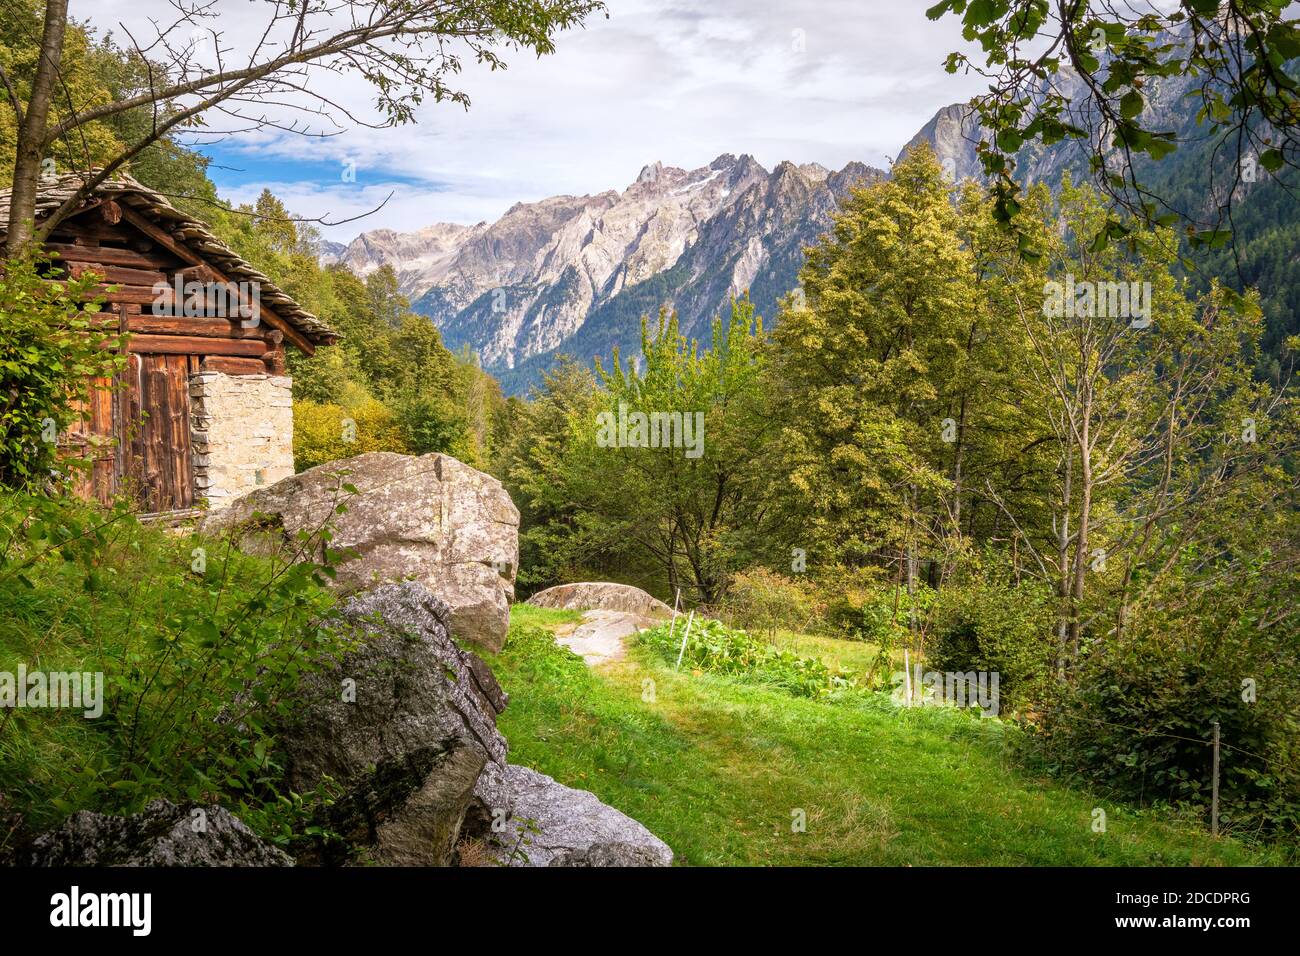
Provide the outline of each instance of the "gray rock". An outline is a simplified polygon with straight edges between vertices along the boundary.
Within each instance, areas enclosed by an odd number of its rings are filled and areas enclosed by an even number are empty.
[[[492,840],[494,824],[499,826],[508,820],[513,811],[513,799],[506,780],[506,764],[489,761],[484,767],[475,784],[463,826],[462,832],[466,836],[488,841]]]
[[[563,626],[555,630],[556,642],[579,655],[591,666],[600,666],[612,661],[621,660],[626,654],[628,639],[639,632],[655,627],[659,622],[656,618],[620,611],[590,610],[583,613],[582,621],[575,626]]]
[[[488,765],[504,766],[507,746],[494,721],[506,699],[487,667],[472,654],[460,649],[448,634],[449,609],[420,582],[384,585],[354,597],[342,607],[340,619],[325,624],[357,641],[333,666],[305,678],[293,723],[280,732],[289,786],[297,792],[309,791],[328,778],[344,791],[330,811],[329,824],[354,847],[366,847],[369,858],[387,865],[450,865],[482,771]]]
[[[980,141],[987,138],[973,109],[965,104],[953,104],[939,110],[902,150],[898,157],[900,161],[913,149],[923,143],[930,145],[938,161],[954,183],[970,178],[982,183],[987,179],[977,149]]]
[[[503,783],[508,791],[513,815],[506,821],[504,832],[493,834],[490,850],[500,864],[510,866],[566,866],[570,867],[621,866],[671,866],[674,857],[670,848],[640,823],[600,801],[593,793],[564,786],[544,774],[525,767],[509,765],[505,768]]]
[[[451,625],[456,636],[495,652],[503,647],[518,560],[519,513],[499,481],[448,456],[437,453],[416,457],[384,452],[374,452],[318,466],[251,493],[206,517],[200,530],[210,535],[232,534],[242,551],[294,555],[299,549],[298,532],[314,533],[328,522],[332,528],[331,548],[356,551],[356,556],[339,564],[336,585],[349,593],[381,583],[413,579],[422,581],[451,608]],[[357,495],[342,490],[344,483],[357,488]],[[339,503],[346,504],[346,514],[335,513]]]
[[[259,837],[235,816],[219,806],[177,805],[165,800],[153,800],[143,812],[128,816],[114,816],[84,810],[71,814],[60,826],[36,837],[19,855],[18,863],[33,866],[290,866],[295,862],[278,848]]]
[[[527,603],[538,607],[577,610],[588,610],[592,609],[625,612],[647,618],[665,619],[672,616],[672,608],[640,589],[633,586],[610,582],[582,582],[555,586],[534,594]]]

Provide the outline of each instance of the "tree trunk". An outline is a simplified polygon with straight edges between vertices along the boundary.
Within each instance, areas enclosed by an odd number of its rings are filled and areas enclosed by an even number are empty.
[[[954,486],[954,505],[953,510],[954,524],[959,534],[961,530],[962,502],[962,472],[964,441],[967,425],[969,398],[967,392],[963,391],[960,401],[959,417],[957,423],[956,440],[952,473]],[[977,325],[972,323],[966,347],[966,354],[969,359],[973,351]]]
[[[1081,464],[1081,498],[1079,522],[1075,548],[1073,577],[1071,589],[1069,639],[1073,656],[1077,659],[1080,649],[1081,609],[1085,588],[1085,570],[1087,566],[1091,501],[1093,486],[1090,451],[1090,422],[1092,402],[1090,396],[1085,402],[1080,442]]]
[[[36,199],[48,131],[48,122],[54,84],[60,69],[68,14],[68,0],[46,0],[46,12],[40,53],[29,100],[18,134],[5,252],[11,256],[16,255],[33,236]]]
[[[913,650],[917,650],[917,627],[915,602],[917,570],[917,558],[914,540],[915,498],[915,489],[909,487],[907,498],[908,502],[907,546],[907,591],[909,598],[909,645]]]
[[[1065,459],[1061,502],[1060,521],[1057,528],[1058,572],[1057,594],[1058,602],[1057,625],[1057,657],[1056,664],[1059,678],[1064,679],[1065,671],[1069,616],[1068,602],[1070,592],[1069,519],[1072,502],[1072,446],[1067,445]]]

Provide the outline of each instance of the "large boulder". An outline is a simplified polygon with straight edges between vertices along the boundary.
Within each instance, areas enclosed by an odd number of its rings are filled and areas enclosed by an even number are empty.
[[[490,839],[490,853],[500,865],[542,867],[671,866],[674,857],[670,848],[640,823],[600,801],[593,793],[564,786],[548,776],[523,766],[509,765],[504,769],[504,783],[512,809],[512,814]]]
[[[503,647],[518,560],[519,512],[498,480],[441,453],[416,457],[385,452],[374,452],[318,466],[253,492],[205,518],[201,530],[209,534],[233,534],[241,551],[292,554],[300,550],[299,532],[313,534],[328,522],[332,528],[331,548],[353,550],[357,555],[338,564],[335,584],[348,593],[382,583],[412,579],[422,581],[451,608],[451,626],[455,635],[494,652]],[[356,495],[345,491],[343,485],[354,486]]]
[[[633,586],[610,582],[583,582],[555,586],[534,594],[527,603],[538,607],[574,610],[599,610],[623,612],[650,619],[665,619],[672,616],[672,608],[640,589]]]
[[[467,813],[473,809],[483,818],[493,811],[478,804],[501,804],[502,796],[478,782],[486,766],[504,768],[507,746],[494,721],[508,700],[484,663],[450,639],[450,609],[419,581],[381,586],[347,600],[338,618],[322,624],[350,639],[350,646],[337,661],[303,679],[293,721],[280,732],[289,787],[302,793],[328,781],[343,791],[329,811],[328,825],[372,861],[390,865],[451,865]]]
[[[124,817],[83,810],[69,815],[60,826],[36,837],[16,855],[19,865],[42,866],[293,866],[293,860],[278,848],[254,834],[243,822],[219,806],[177,805],[165,800],[154,800],[142,812]]]

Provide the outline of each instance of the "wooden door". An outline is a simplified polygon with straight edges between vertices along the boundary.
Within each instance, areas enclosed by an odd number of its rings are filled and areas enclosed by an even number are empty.
[[[194,503],[190,425],[189,381],[191,357],[186,355],[131,353],[127,373],[128,388],[120,397],[126,402],[125,485],[142,512],[151,513],[188,508]]]

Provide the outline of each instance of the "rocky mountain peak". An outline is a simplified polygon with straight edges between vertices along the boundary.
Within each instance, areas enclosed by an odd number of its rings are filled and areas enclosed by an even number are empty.
[[[637,177],[628,188],[630,190],[640,186],[653,185],[658,183],[665,178],[665,168],[662,161],[656,161],[643,167]],[[673,172],[682,172],[674,168]]]
[[[908,143],[899,154],[899,160],[915,147],[924,142],[930,145],[948,177],[956,181],[968,178],[982,179],[983,169],[975,149],[983,135],[977,116],[969,106],[958,103],[941,108]]]
[[[831,172],[827,167],[815,162],[801,164],[797,167],[801,174],[812,181],[819,182],[825,181],[830,176]]]

